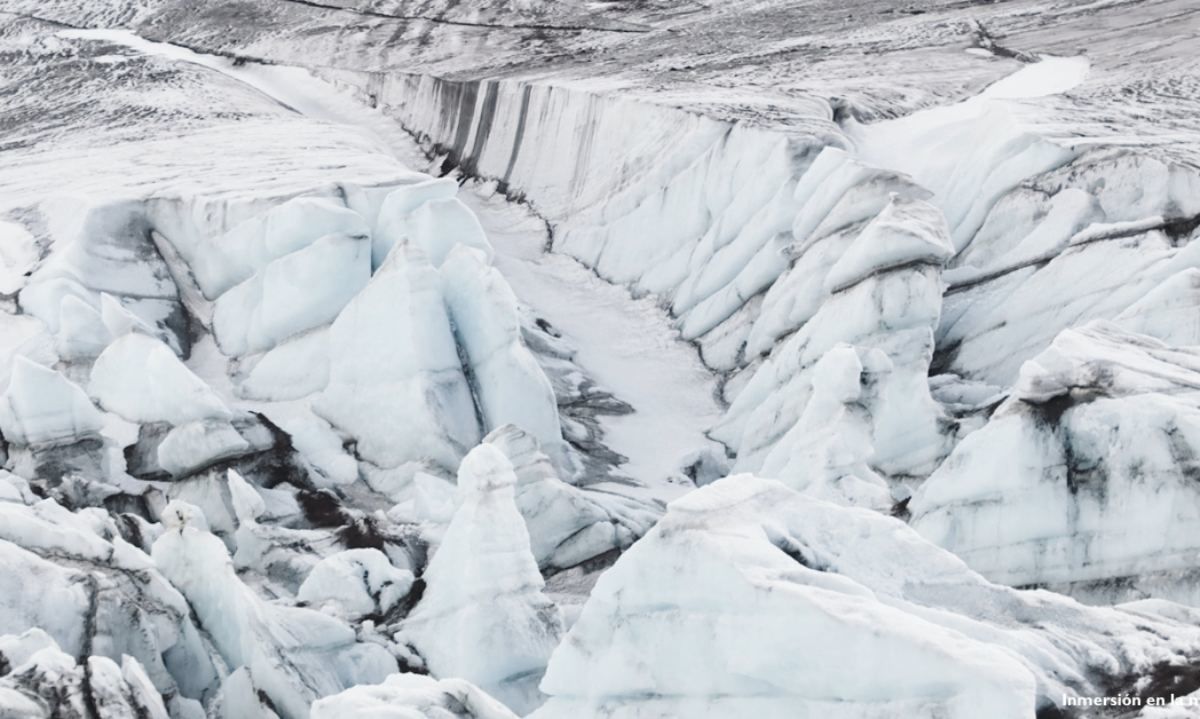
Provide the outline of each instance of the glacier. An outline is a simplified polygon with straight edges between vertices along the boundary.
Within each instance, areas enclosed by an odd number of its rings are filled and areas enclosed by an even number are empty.
[[[8,0],[0,10],[0,521],[0,716],[174,719],[686,717],[1188,718],[1200,703],[1200,423],[1200,243],[1200,66],[1188,48],[1200,16],[1187,0],[954,2],[520,2],[338,3],[301,0]]]

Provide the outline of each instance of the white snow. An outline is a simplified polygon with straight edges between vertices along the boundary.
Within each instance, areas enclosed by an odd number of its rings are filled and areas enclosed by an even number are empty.
[[[1070,57],[1042,56],[1038,62],[1024,66],[1016,72],[987,87],[979,97],[985,100],[1006,99],[1026,99],[1061,94],[1068,91],[1082,83],[1088,76],[1091,64],[1087,57],[1082,56]]]
[[[875,165],[903,171],[934,192],[935,202],[946,212],[956,250],[965,248],[996,201],[1021,181],[1062,164],[1071,158],[1073,153],[1029,132],[1015,117],[1009,101],[1063,93],[1083,81],[1091,65],[1086,58],[1045,57],[1039,62],[1028,66],[990,86],[979,95],[953,105],[935,107],[893,120],[849,128],[860,158]]]
[[[684,458],[703,447],[716,446],[703,434],[720,415],[715,377],[702,364],[694,348],[681,341],[665,313],[651,298],[632,299],[628,291],[603,281],[574,259],[545,251],[545,225],[519,208],[504,203],[500,197],[477,197],[469,193],[464,196],[473,206],[497,250],[495,263],[519,299],[558,329],[576,350],[574,359],[598,385],[634,406],[633,414],[599,417],[605,444],[629,459],[618,471],[652,487],[654,496],[677,497],[682,487],[665,481],[678,475]]]

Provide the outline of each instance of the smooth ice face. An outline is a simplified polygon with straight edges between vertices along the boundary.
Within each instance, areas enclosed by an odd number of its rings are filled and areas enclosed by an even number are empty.
[[[325,237],[332,235],[347,237],[369,242],[371,233],[364,219],[357,213],[326,198],[312,197],[297,197],[274,206],[266,212],[239,223],[223,234],[197,242],[193,245],[180,243],[179,249],[193,269],[197,283],[207,298],[215,300],[284,256],[301,251]]]
[[[216,301],[213,322],[214,335],[225,354],[236,356],[268,350],[289,337],[325,325],[334,319],[345,305],[365,286],[370,277],[370,241],[367,235],[332,234],[321,237],[305,247],[272,261],[245,281],[229,290]]]
[[[380,267],[393,247],[408,242],[414,229],[412,216],[414,211],[431,201],[453,199],[458,191],[458,183],[453,178],[433,178],[399,187],[391,191],[383,201],[379,209],[377,223],[372,245],[372,268]]]
[[[92,368],[88,387],[89,393],[100,406],[133,422],[165,422],[177,425],[196,420],[232,418],[231,412],[214,390],[198,377],[163,343],[153,338],[134,332],[118,338],[97,358]]]
[[[14,361],[8,388],[0,400],[0,430],[9,442],[26,445],[39,445],[69,442],[97,434],[103,425],[103,418],[82,389],[59,373],[18,356]]]
[[[218,419],[193,421],[174,428],[166,435],[155,451],[158,465],[171,476],[184,476],[220,461],[247,453],[252,447],[230,422]]]
[[[493,251],[476,216],[457,198],[431,199],[419,205],[407,218],[407,240],[413,246],[421,249],[434,266],[441,266],[450,252],[459,245],[473,248],[482,252],[490,261]]]

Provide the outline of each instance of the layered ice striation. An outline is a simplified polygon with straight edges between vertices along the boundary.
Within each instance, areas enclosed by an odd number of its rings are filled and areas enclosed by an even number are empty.
[[[934,349],[933,331],[939,316],[942,290],[941,267],[952,251],[940,212],[923,201],[894,199],[856,235],[827,273],[823,281],[828,296],[802,326],[789,337],[751,374],[713,435],[738,449],[737,467],[785,477],[790,463],[792,473],[805,471],[802,462],[792,461],[793,454],[805,452],[814,424],[822,423],[831,410],[811,401],[828,392],[862,404],[870,417],[868,456],[875,466],[893,475],[920,474],[930,471],[944,452],[942,411],[930,396],[926,378]],[[853,375],[856,362],[843,353],[823,360],[840,343],[871,353],[861,373],[869,371],[867,398],[847,394],[829,374],[814,371],[820,360],[828,367],[849,361],[846,371]]]
[[[103,425],[102,415],[83,390],[60,373],[19,356],[15,359],[7,390],[0,399],[0,431],[8,442],[25,445],[42,445],[74,441],[98,434]]]

